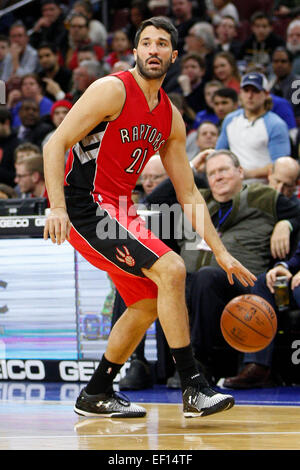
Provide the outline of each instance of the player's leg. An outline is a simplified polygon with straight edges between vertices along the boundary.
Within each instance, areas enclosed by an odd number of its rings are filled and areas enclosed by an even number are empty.
[[[232,407],[234,403],[233,397],[229,395],[224,395],[216,392],[210,388],[203,374],[199,374],[193,355],[190,340],[189,322],[185,298],[185,268],[182,258],[173,252],[169,252],[164,255],[157,261],[153,265],[149,270],[143,270],[146,276],[150,278],[157,285],[158,289],[157,306],[158,316],[166,337],[180,377],[183,395],[183,410],[186,417],[204,416],[228,409]]]
[[[143,337],[149,327],[157,317],[156,299],[147,299],[137,302],[126,309],[126,310],[115,324],[110,334],[106,350],[97,369],[88,384],[81,392],[78,398],[74,409],[77,413],[85,416],[89,416],[130,417],[140,417],[145,416],[146,412],[144,408],[131,403],[121,398],[113,392],[112,384],[114,379],[123,365],[130,356]]]

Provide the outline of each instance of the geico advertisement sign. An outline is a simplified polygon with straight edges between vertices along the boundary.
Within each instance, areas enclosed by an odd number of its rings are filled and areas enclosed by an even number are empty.
[[[12,360],[0,360],[0,380],[5,380],[9,379],[14,380],[26,380],[24,379],[33,380],[44,380],[46,376],[44,363],[39,360],[19,360],[16,359]]]
[[[47,364],[40,360],[28,360],[12,359],[10,360],[0,360],[0,380],[5,380],[9,379],[14,380],[45,380],[47,377]],[[99,362],[85,361],[55,361],[55,365],[57,370],[57,377],[64,381],[88,381],[91,377],[98,366]]]
[[[29,219],[25,218],[18,218],[12,219],[6,218],[8,219],[0,219],[0,228],[4,228],[2,229],[9,228],[25,228],[29,227]]]
[[[62,361],[54,361],[28,360],[13,359],[9,360],[0,360],[0,380],[22,380],[41,381],[49,379],[50,375],[57,380],[61,380],[67,382],[88,382],[99,365],[99,361],[74,361],[70,360]],[[122,368],[120,372],[114,380],[118,383],[119,378],[124,376],[129,365],[128,361]]]

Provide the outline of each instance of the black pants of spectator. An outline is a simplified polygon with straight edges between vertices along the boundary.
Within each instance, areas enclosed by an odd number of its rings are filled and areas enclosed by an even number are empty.
[[[159,321],[158,319],[156,322],[156,335],[157,353],[156,376],[157,382],[161,383],[166,381],[168,377],[172,376],[174,371],[174,364],[170,353],[169,348]],[[126,305],[117,290],[113,309],[111,328],[113,326],[123,313],[126,309]],[[145,360],[145,343],[146,335],[139,344],[133,354],[140,360]]]

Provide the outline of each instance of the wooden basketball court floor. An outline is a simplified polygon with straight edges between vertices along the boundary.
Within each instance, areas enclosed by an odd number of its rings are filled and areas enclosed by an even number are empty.
[[[0,450],[108,450],[112,451],[175,450],[193,451],[202,450],[300,450],[300,386],[246,391],[229,391],[235,396],[236,404],[231,410],[216,414],[210,417],[190,419],[183,418],[180,391],[170,390],[163,386],[156,386],[152,389],[138,392],[125,392],[132,401],[141,403],[148,411],[146,418],[133,419],[81,418],[73,412],[74,401],[83,385],[71,383],[58,383],[54,384],[17,382],[0,382]]]

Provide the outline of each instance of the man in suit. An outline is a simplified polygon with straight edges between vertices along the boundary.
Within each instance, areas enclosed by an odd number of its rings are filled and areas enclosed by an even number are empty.
[[[35,101],[30,99],[25,99],[27,100],[23,100],[19,113],[21,124],[16,130],[18,138],[21,142],[30,142],[40,147],[43,140],[46,135],[52,130],[52,126],[46,122],[40,121],[39,106]]]

